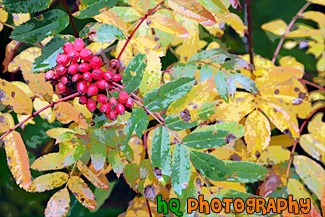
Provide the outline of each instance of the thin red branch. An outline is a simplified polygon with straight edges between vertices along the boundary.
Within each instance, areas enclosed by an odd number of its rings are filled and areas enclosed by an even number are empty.
[[[10,133],[19,127],[30,119],[34,117],[43,111],[59,103],[73,98],[79,96],[79,93],[74,93],[76,94],[73,94],[58,100],[58,101],[53,102],[50,104],[35,112],[28,117],[26,119],[19,123],[4,134],[0,137],[0,141],[1,140]]]
[[[72,15],[70,11],[66,2],[66,0],[63,0],[64,5],[67,12],[69,16],[71,24],[72,24],[75,34],[76,37],[79,38],[79,35],[74,22],[73,19]]]
[[[307,80],[303,79],[299,79],[299,81],[305,84],[307,84],[315,87],[320,90],[325,91],[325,88],[320,86],[321,85],[318,85]]]
[[[307,9],[307,8],[311,3],[312,2],[307,2],[297,13],[293,18],[289,24],[283,36],[282,36],[276,49],[272,59],[272,63],[274,64],[279,53],[286,36],[290,31],[296,21],[301,15],[303,11]]]
[[[251,2],[250,0],[246,0],[246,11],[248,27],[248,46],[249,50],[250,62],[254,68],[254,57],[253,40],[253,35],[252,18],[251,6]]]
[[[128,37],[126,42],[123,47],[118,56],[119,57],[115,58],[119,60],[124,51],[132,38],[133,37],[135,33],[147,17],[153,13],[159,6],[165,2],[165,0],[163,0],[160,2],[145,15],[143,16],[138,24],[132,32],[130,36]]]
[[[149,217],[152,217],[152,214],[149,202],[146,198],[146,202],[149,214]]]

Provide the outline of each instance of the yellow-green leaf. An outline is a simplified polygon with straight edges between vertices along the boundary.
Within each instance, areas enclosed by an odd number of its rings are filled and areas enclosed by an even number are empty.
[[[145,15],[148,10],[150,6],[150,0],[140,0],[142,1],[136,0],[129,0],[129,2],[134,9],[141,14]]]
[[[33,192],[42,192],[54,189],[55,188],[59,187],[66,183],[69,177],[69,175],[63,172],[53,172],[55,173],[51,173],[43,175],[38,177],[32,181],[28,191]]]
[[[277,19],[264,24],[261,27],[263,30],[268,31],[276,35],[281,36],[285,34],[287,28],[287,24],[282,20],[281,19]]]
[[[89,168],[80,161],[77,161],[77,166],[80,171],[92,184],[98,188],[106,190],[110,189],[109,188],[109,184],[107,179],[105,175],[102,174],[98,176],[92,172]]]
[[[40,171],[55,170],[61,169],[65,167],[60,164],[59,155],[59,153],[51,153],[44,155],[36,159],[31,166],[32,169]]]
[[[266,165],[273,164],[277,164],[282,163],[289,160],[290,156],[290,151],[280,146],[268,146],[262,153],[261,151],[261,156],[259,157],[257,162]]]
[[[45,217],[65,217],[68,213],[70,205],[70,200],[69,193],[67,189],[68,188],[63,188],[54,194],[50,199],[47,204],[47,206],[45,210]]]

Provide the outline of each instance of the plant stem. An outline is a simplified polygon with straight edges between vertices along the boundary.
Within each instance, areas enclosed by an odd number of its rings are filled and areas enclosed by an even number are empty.
[[[76,37],[79,38],[79,35],[74,22],[73,19],[72,15],[70,11],[66,2],[66,0],[63,0],[64,5],[67,12],[69,16],[71,24],[72,24],[75,34]]]
[[[28,117],[26,119],[19,123],[4,134],[0,137],[0,141],[1,140],[10,133],[19,127],[30,119],[34,117],[43,111],[59,103],[73,98],[79,96],[79,93],[74,93],[76,94],[73,94],[58,100],[58,101],[53,102],[50,104],[35,112]]]
[[[272,59],[272,63],[274,64],[281,48],[287,34],[289,33],[295,22],[306,8],[311,4],[311,2],[307,2],[297,13],[293,18],[289,24],[283,36],[282,36],[276,49]]]
[[[299,81],[305,84],[309,84],[309,85],[313,86],[322,91],[325,91],[325,88],[320,86],[321,85],[318,85],[307,80],[303,79],[299,79]]]
[[[73,167],[70,172],[68,179],[66,183],[65,188],[67,187],[69,179],[71,178],[76,166],[77,161],[76,161],[73,166]]]
[[[248,30],[248,44],[249,50],[250,62],[253,66],[254,69],[254,58],[253,41],[253,35],[252,18],[251,6],[251,2],[250,0],[246,0],[246,12],[247,16]]]
[[[149,217],[152,217],[152,214],[149,202],[146,198],[146,202],[149,214]]]
[[[118,60],[122,57],[121,56],[135,33],[147,17],[153,13],[159,6],[165,2],[165,0],[163,0],[160,2],[145,15],[143,16],[138,24],[132,32],[130,36],[128,37],[126,42],[123,47],[118,56],[116,59]]]

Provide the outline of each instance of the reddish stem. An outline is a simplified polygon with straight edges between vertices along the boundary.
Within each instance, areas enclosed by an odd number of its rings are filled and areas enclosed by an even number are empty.
[[[35,112],[28,117],[26,119],[19,123],[4,134],[0,137],[0,141],[1,140],[10,133],[19,127],[30,119],[34,117],[43,111],[59,103],[73,98],[79,96],[79,93],[75,93],[75,94],[70,95],[52,103]]]
[[[305,84],[308,84],[315,87],[320,90],[325,91],[325,88],[318,85],[307,80],[303,79],[299,79],[299,81]]]
[[[146,202],[149,213],[149,217],[152,217],[151,209],[149,203],[149,202],[146,198]]]
[[[289,33],[295,22],[299,17],[304,10],[306,10],[306,9],[311,3],[312,2],[307,2],[297,13],[293,18],[287,28],[283,36],[282,36],[276,49],[272,59],[272,63],[274,64],[281,48],[287,34]]]
[[[163,0],[160,2],[145,15],[143,16],[138,24],[132,32],[130,36],[128,37],[126,42],[123,47],[118,56],[116,59],[119,60],[124,51],[132,38],[133,37],[135,33],[147,17],[153,13],[159,6],[165,2],[165,0]]]
[[[70,11],[66,2],[66,0],[63,0],[64,5],[67,12],[69,16],[71,24],[72,24],[75,34],[76,37],[79,38],[79,35],[74,22],[73,19],[72,15]]]
[[[251,6],[251,2],[250,0],[246,0],[246,10],[248,26],[248,44],[250,60],[251,65],[254,67],[254,57],[253,40],[253,35],[252,18]]]

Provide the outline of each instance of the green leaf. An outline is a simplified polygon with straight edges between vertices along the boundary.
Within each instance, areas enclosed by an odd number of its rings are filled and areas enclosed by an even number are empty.
[[[213,77],[213,71],[212,67],[208,64],[204,64],[200,70],[200,81],[202,82],[208,79]]]
[[[111,148],[116,148],[119,144],[123,144],[126,137],[125,136],[123,133],[120,133],[120,129],[121,131],[122,129],[111,127],[113,128],[104,128],[106,129],[100,128],[96,129],[89,133],[89,136],[92,144],[93,143],[100,142]]]
[[[123,82],[125,85],[125,86],[124,90],[128,92],[128,93],[132,93],[133,92],[140,86],[143,75],[143,71],[146,67],[146,65],[144,61],[145,55],[141,54],[139,54],[135,56],[126,68],[123,74]]]
[[[109,190],[106,190],[98,188],[95,189],[94,194],[96,199],[97,205],[95,210],[89,210],[90,212],[94,212],[98,211],[99,208],[103,205],[106,200],[111,194],[111,193],[114,188],[117,181],[113,181],[115,182],[109,182]]]
[[[131,7],[120,6],[116,6],[111,9],[110,10],[117,14],[124,22],[128,22],[127,23],[136,21],[141,18],[141,14],[139,14],[136,10]]]
[[[96,42],[103,42],[109,43],[115,39],[123,39],[125,38],[124,33],[120,29],[115,26],[107,24],[93,23],[89,23],[91,24],[88,24],[82,29],[80,33],[80,37],[86,37],[90,32],[94,33],[95,32],[94,36],[91,37],[92,40]]]
[[[194,151],[191,151],[190,156],[192,162],[195,167],[201,174],[209,179],[216,181],[224,180],[227,171],[225,167],[225,163],[221,160],[220,160],[213,156],[206,153]]]
[[[244,75],[239,73],[234,73],[236,74],[232,74],[232,75],[235,79],[245,90],[254,94],[258,93],[259,91],[256,86],[256,85],[255,81],[254,81],[248,77]]]
[[[197,68],[197,67],[195,63],[190,63],[186,64],[182,63],[176,63],[171,70],[171,79],[174,80],[184,77],[193,77],[195,72]]]
[[[226,144],[225,140],[229,132],[227,131],[220,130],[218,131],[212,131],[194,132],[184,137],[183,140],[184,145],[194,149],[208,149],[213,148],[220,147]]]
[[[268,170],[264,167],[258,164],[250,162],[240,161],[224,161],[226,168],[227,172],[226,175],[226,179],[227,181],[231,181],[245,183],[250,183],[263,179],[268,172]]]
[[[50,4],[52,0],[27,0],[29,1],[23,0],[3,0],[2,3],[3,4],[6,11],[12,13],[32,13],[44,10],[48,8],[49,8]]]
[[[67,143],[60,143],[60,147],[59,154],[60,162],[62,165],[63,166],[67,166],[71,165],[81,158],[81,157],[84,153],[86,149],[86,146],[82,144],[80,144],[69,142],[65,142]]]
[[[213,48],[215,49],[211,49],[200,52],[193,55],[189,61],[189,62],[194,61],[200,61],[210,59],[218,60],[220,61],[215,61],[213,62],[219,63],[223,63],[229,54],[227,51],[223,50],[220,48]]]
[[[229,96],[233,98],[235,95],[237,86],[235,78],[233,75],[234,74],[228,73],[227,80],[227,89]]]
[[[238,57],[237,55],[229,54],[228,57],[231,60],[228,60],[222,64],[221,68],[223,68],[227,70],[239,70],[243,68],[250,68],[250,64],[245,60]]]
[[[167,130],[167,129],[162,126],[161,126],[157,128],[156,128],[154,132],[152,144],[152,156],[151,154],[152,166],[155,168],[159,168],[162,170],[162,174],[165,175],[169,176],[171,172],[171,156],[170,141],[169,143],[170,138],[169,134]]]
[[[226,6],[221,2],[223,1],[217,0],[200,0],[199,2],[207,9],[211,12],[218,13],[228,12],[228,10]]]
[[[183,190],[188,188],[191,173],[190,158],[187,150],[184,146],[180,144],[176,144],[174,149],[173,152],[173,160],[172,167],[171,180],[172,186],[175,192],[178,196],[180,198],[182,198],[183,193],[184,194]]]
[[[179,118],[181,117],[175,115],[169,115],[169,116],[165,118],[165,122],[164,122],[167,127],[172,130],[177,131],[185,129],[189,129],[195,127],[196,125],[196,123],[192,122],[193,123],[185,122]]]
[[[108,161],[116,174],[118,177],[123,173],[124,165],[123,160],[124,162],[124,160],[121,155],[120,149],[113,149],[109,151],[108,152]]]
[[[149,159],[144,159],[144,160],[140,162],[139,167],[140,165],[140,179],[145,179],[149,172],[153,170],[152,167],[151,163]]]
[[[139,107],[139,108],[134,109],[132,112],[130,119],[129,119],[125,128],[126,134],[126,142],[124,143],[127,143],[131,137],[134,131],[136,131],[137,136],[141,138],[143,134],[144,131],[146,130],[149,123],[149,120],[147,114],[144,110],[144,109]]]
[[[227,77],[226,72],[222,70],[218,70],[215,74],[215,84],[218,92],[221,97],[227,102],[229,101],[227,87]]]
[[[107,155],[106,145],[102,143],[98,142],[94,142],[96,143],[92,143],[90,153],[91,160],[95,170],[98,171],[104,167],[104,165]]]
[[[79,19],[83,19],[90,18],[100,13],[99,11],[104,8],[109,8],[117,4],[117,0],[82,0],[81,3],[80,7],[79,5],[80,10],[79,11],[74,13],[73,16]]]
[[[210,131],[217,131],[222,130],[227,131],[229,132],[228,137],[231,135],[235,136],[237,140],[238,139],[241,138],[244,134],[244,127],[240,124],[236,122],[229,122],[225,123],[220,123],[213,125],[204,126],[200,128],[195,130],[195,132]],[[234,137],[233,139],[235,139]],[[228,139],[229,141],[229,138]]]
[[[134,189],[137,189],[138,183],[140,180],[140,169],[139,165],[138,165],[134,163],[129,163],[131,164],[127,164],[124,169],[125,178],[130,187]]]
[[[181,78],[177,80],[168,83],[164,85],[157,89],[155,89],[149,92],[144,98],[143,102],[147,109],[154,111],[166,110],[171,103],[187,94],[195,83],[195,79],[186,77],[187,78]]]
[[[61,10],[53,9],[42,14],[40,19],[34,18],[23,24],[15,28],[12,33],[11,36],[13,40],[29,42],[32,43],[41,41],[49,36],[52,36],[57,34],[64,30],[69,24],[69,17],[66,13]]]

